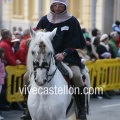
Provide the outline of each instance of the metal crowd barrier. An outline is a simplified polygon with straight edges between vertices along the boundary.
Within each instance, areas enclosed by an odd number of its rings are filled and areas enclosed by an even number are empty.
[[[96,74],[95,63],[96,62],[88,61],[86,64],[86,65],[89,70],[90,82],[91,87],[95,86],[94,85],[94,82]]]
[[[110,59],[106,60],[97,60],[96,63],[96,86],[98,87],[102,87],[104,91],[113,90],[115,90],[120,89],[120,61],[117,59]]]
[[[21,94],[22,93],[22,88],[24,87],[23,82],[23,76],[26,71],[26,66],[21,65],[17,66],[7,66],[6,68],[7,76],[6,83],[7,81],[6,96],[8,102],[16,102],[23,101],[24,99],[23,95]],[[20,90],[21,92],[20,94]]]
[[[88,66],[91,82],[91,87],[102,87],[104,91],[109,90],[115,90],[120,89],[120,61],[117,60],[119,59],[105,59],[103,60],[98,60],[95,62],[90,61],[86,63],[87,68]],[[23,82],[22,76],[26,71],[26,66],[20,65],[18,66],[7,66],[6,69],[7,74],[8,72],[7,81],[7,90],[6,95],[8,103],[9,102],[17,102],[22,101],[24,100],[23,95],[19,92],[21,91],[22,93],[22,88],[24,87]]]

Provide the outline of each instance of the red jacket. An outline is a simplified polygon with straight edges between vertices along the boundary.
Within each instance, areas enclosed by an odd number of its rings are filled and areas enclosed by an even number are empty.
[[[24,45],[20,47],[19,48],[15,55],[17,60],[18,58],[20,60],[22,65],[26,65],[26,60],[27,58],[28,48]]]
[[[20,46],[18,47],[23,47],[25,44],[27,39],[31,37],[30,36],[26,36],[28,35],[24,36],[20,43]]]
[[[11,42],[4,39],[2,39],[2,41],[0,43],[0,47],[4,49],[5,53],[5,59],[7,63],[7,65],[16,65],[16,59],[13,51],[11,46]]]
[[[117,44],[116,42],[118,49],[120,46],[120,36],[118,40],[117,42]]]

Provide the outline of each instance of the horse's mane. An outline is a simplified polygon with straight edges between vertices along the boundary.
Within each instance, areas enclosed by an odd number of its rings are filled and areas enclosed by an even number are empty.
[[[35,37],[32,38],[29,48],[28,52],[27,61],[27,71],[28,69],[31,73],[33,70],[33,61],[32,50],[33,50],[35,45],[40,43],[42,40],[46,46],[46,51],[47,53],[50,52],[54,53],[53,47],[50,39],[48,36],[50,33],[49,32],[45,32],[37,31]]]

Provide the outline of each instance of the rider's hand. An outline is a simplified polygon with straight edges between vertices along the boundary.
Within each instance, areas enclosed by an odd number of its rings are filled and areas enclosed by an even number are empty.
[[[62,53],[57,53],[59,54],[56,54],[55,58],[56,56],[56,60],[61,61],[65,58],[64,57]]]

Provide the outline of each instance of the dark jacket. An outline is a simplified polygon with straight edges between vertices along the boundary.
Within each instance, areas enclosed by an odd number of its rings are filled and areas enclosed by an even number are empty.
[[[100,56],[104,53],[107,52],[111,53],[111,57],[114,58],[116,57],[115,54],[110,46],[109,45],[109,50],[105,49],[107,48],[105,47],[104,46],[99,44],[97,47],[96,51],[98,54],[100,59],[104,59],[104,57]]]
[[[81,64],[79,56],[76,50],[75,49],[80,49],[78,48],[82,49],[86,47],[86,43],[83,36],[79,23],[75,17],[71,17],[71,18],[64,22],[54,24],[49,22],[47,18],[47,16],[44,16],[39,22],[36,28],[37,30],[42,29],[46,29],[47,31],[51,31],[55,28],[57,28],[57,32],[55,36],[52,41],[53,47],[55,51],[56,55],[57,53],[61,53],[67,49],[68,48],[73,49],[75,50],[73,52],[65,57],[64,62],[66,62],[72,65],[76,65],[80,66]]]

